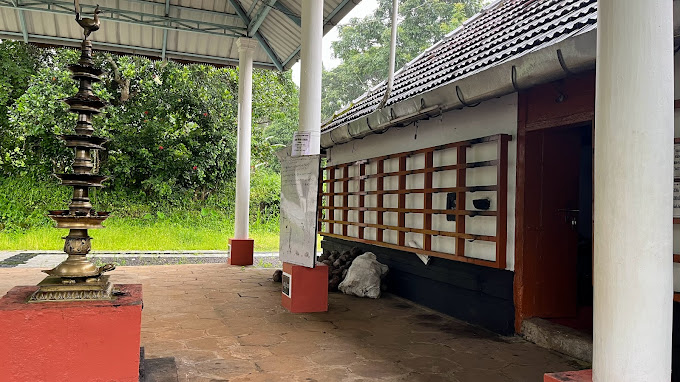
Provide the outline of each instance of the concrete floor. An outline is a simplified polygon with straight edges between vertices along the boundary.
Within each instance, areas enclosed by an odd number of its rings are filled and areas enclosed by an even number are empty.
[[[377,300],[363,299],[331,293],[329,313],[291,315],[280,305],[280,285],[270,280],[273,270],[235,267],[218,264],[170,266],[121,267],[110,274],[116,283],[142,283],[144,290],[142,341],[148,359],[174,357],[179,381],[195,382],[208,381],[320,381],[462,381],[486,382],[505,381],[541,381],[544,372],[575,370],[582,367],[575,361],[514,337],[502,337],[389,295]],[[44,277],[37,268],[0,268],[0,296],[15,285],[34,285]]]

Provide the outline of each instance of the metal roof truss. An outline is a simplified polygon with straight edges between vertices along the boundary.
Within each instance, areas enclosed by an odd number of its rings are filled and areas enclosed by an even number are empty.
[[[170,5],[168,1],[161,3],[145,0],[126,0],[127,2],[164,8],[163,14],[143,12],[100,6],[102,12],[101,17],[114,22],[133,24],[144,26],[149,26],[160,29],[175,30],[232,37],[247,37],[247,26],[234,26],[208,22],[196,19],[174,17],[170,15],[176,11],[187,11],[204,13],[214,16],[229,17],[234,18],[237,23],[242,24],[239,15]],[[0,0],[0,8],[10,8],[19,10],[22,15],[24,11],[44,12],[55,14],[74,15],[73,2],[60,0]],[[81,5],[81,13],[85,14],[92,13],[95,7],[91,5]]]
[[[248,37],[257,39],[262,49],[256,52],[254,66],[271,69],[287,70],[299,59],[301,18],[299,0],[220,0],[203,4],[187,0],[118,0],[100,2],[101,17],[109,25],[131,25],[134,32],[117,34],[125,29],[121,26],[108,30],[108,34],[95,40],[95,48],[101,48],[123,54],[140,54],[163,59],[176,59],[191,62],[202,62],[223,65],[238,65],[238,52],[235,46],[237,38]],[[0,0],[0,25],[0,38],[13,38],[29,43],[70,46],[78,46],[80,41],[73,26],[55,30],[52,23],[65,23],[64,17],[74,17],[74,0]],[[361,0],[325,0],[324,33],[330,29]],[[83,15],[92,15],[96,4],[94,0],[88,0],[79,6]]]

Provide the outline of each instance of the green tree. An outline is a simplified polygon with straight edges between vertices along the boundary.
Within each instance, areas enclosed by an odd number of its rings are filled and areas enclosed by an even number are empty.
[[[254,85],[253,134],[253,143],[252,159],[256,167],[265,166],[278,172],[279,166],[275,151],[289,144],[292,140],[293,133],[298,130],[299,112],[298,102],[299,98],[298,88],[292,80],[292,72],[257,71],[255,75]]]
[[[30,78],[34,75],[40,61],[41,51],[28,45],[16,41],[2,40],[0,44],[0,73],[2,73],[2,80],[0,80],[0,174],[12,167],[23,164],[23,157],[21,153],[23,143],[18,136],[11,131],[8,111],[11,106],[28,88]],[[46,53],[42,59],[48,58]]]
[[[7,110],[8,124],[5,135],[10,139],[3,141],[0,150],[4,151],[6,157],[9,151],[12,161],[5,163],[4,171],[6,175],[29,175],[44,179],[48,179],[52,173],[65,170],[72,157],[72,150],[67,149],[57,136],[71,132],[76,120],[75,115],[67,112],[67,107],[61,100],[77,93],[77,86],[70,76],[70,72],[65,69],[66,65],[78,60],[79,54],[75,50],[63,49],[55,51],[39,64],[31,75],[25,77],[27,89],[12,100]],[[96,87],[97,93],[105,99],[109,98],[101,93],[101,87]]]
[[[379,0],[379,5],[373,14],[361,19],[357,18],[351,19],[347,24],[340,27],[338,41],[332,43],[333,56],[342,60],[341,64],[332,70],[323,72],[324,89],[322,105],[322,115],[324,120],[330,118],[333,114],[370,89],[386,79],[388,75],[391,25],[391,0]],[[479,11],[482,5],[483,0],[402,0],[399,5],[399,20],[396,56],[396,68],[401,67],[450,32],[462,24],[465,20]]]
[[[233,178],[235,170],[236,132],[236,101],[237,73],[232,69],[216,69],[208,66],[153,62],[143,58],[127,56],[108,60],[105,69],[113,81],[106,81],[110,92],[117,95],[107,113],[104,136],[110,139],[109,148],[103,164],[104,169],[114,176],[114,188],[138,190],[146,194],[166,198],[175,192],[192,191],[199,198],[203,199],[210,193],[224,186]]]
[[[95,59],[104,70],[102,80],[93,87],[98,96],[111,104],[94,120],[95,134],[109,139],[108,151],[102,153],[97,162],[102,173],[113,176],[107,187],[114,192],[133,192],[158,201],[174,196],[191,195],[201,201],[214,192],[231,187],[235,173],[237,117],[238,69],[154,61],[141,57],[97,53]],[[53,172],[67,171],[73,154],[58,139],[57,135],[72,133],[76,118],[61,100],[76,93],[77,87],[66,67],[78,59],[78,52],[70,49],[54,49],[23,75],[24,89],[7,96],[7,111],[0,143],[0,155],[12,159],[0,167],[1,174],[6,176],[29,175],[42,179],[50,179]],[[255,70],[253,100],[253,153],[255,166],[273,166],[273,153],[279,141],[296,127],[297,89],[288,73]],[[3,89],[21,81],[8,82],[3,79],[0,83]],[[7,64],[10,54],[0,58],[0,64]]]

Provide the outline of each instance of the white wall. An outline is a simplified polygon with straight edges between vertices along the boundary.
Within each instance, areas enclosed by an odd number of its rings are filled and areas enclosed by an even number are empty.
[[[392,128],[383,134],[367,136],[329,149],[329,165],[348,163],[394,153],[410,151],[502,133],[513,135],[508,147],[507,244],[507,269],[514,271],[515,230],[516,158],[517,109],[517,95],[513,94],[484,102],[477,107],[451,111],[440,117],[401,128]],[[466,219],[466,232],[485,235],[495,235],[495,217],[478,217]],[[495,260],[495,244],[491,242],[466,242],[465,256],[489,260]],[[467,170],[467,186],[496,184],[496,167]],[[475,145],[467,151],[468,162],[496,159],[496,143]],[[455,170],[433,174],[433,187],[451,187],[456,185]],[[432,240],[432,250],[454,253],[455,238],[434,236]],[[456,163],[456,149],[434,152],[434,165],[438,166]],[[473,209],[472,200],[488,196],[492,201],[491,210],[496,209],[496,192],[477,192],[467,194],[467,209]],[[448,222],[445,215],[433,215],[433,229],[455,231],[455,222]],[[408,194],[406,200],[406,208],[423,208],[423,194]],[[407,169],[423,168],[425,154],[407,158]],[[423,174],[407,175],[407,188],[422,188]],[[422,214],[407,214],[406,226],[416,228],[422,228]],[[445,208],[446,194],[433,195],[433,208]],[[398,207],[397,195],[384,195],[384,207]],[[398,177],[389,177],[384,180],[384,189],[398,189]],[[398,159],[385,161],[385,172],[399,171]],[[397,225],[397,213],[384,213],[384,225]],[[384,242],[397,243],[397,232],[384,230]],[[413,240],[421,247],[423,235],[407,233],[406,242]],[[365,190],[377,190],[377,179],[371,178],[365,184]],[[376,223],[376,212],[365,212],[365,223]],[[376,195],[365,196],[365,206],[376,206]],[[366,228],[364,234],[366,239],[375,239],[375,229]],[[359,175],[359,165],[351,166],[348,172],[350,176]],[[349,226],[348,236],[358,237],[358,228]],[[358,221],[358,212],[350,211],[348,221]],[[358,196],[350,196],[349,205],[358,206]],[[372,163],[366,170],[367,174],[376,173],[376,164]],[[358,191],[358,182],[350,182],[349,191]],[[335,183],[335,192],[342,190],[342,182]],[[336,211],[335,220],[341,220],[341,211]],[[342,197],[336,197],[335,205],[341,205]],[[336,178],[343,177],[342,171],[336,170]],[[334,233],[340,232],[341,226],[336,224]]]

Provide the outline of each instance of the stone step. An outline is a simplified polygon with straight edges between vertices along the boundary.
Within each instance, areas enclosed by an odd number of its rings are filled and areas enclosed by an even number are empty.
[[[539,346],[562,353],[577,359],[588,363],[592,362],[592,336],[571,328],[556,324],[540,318],[532,318],[523,320],[521,330],[522,336],[529,341],[534,343]]]

